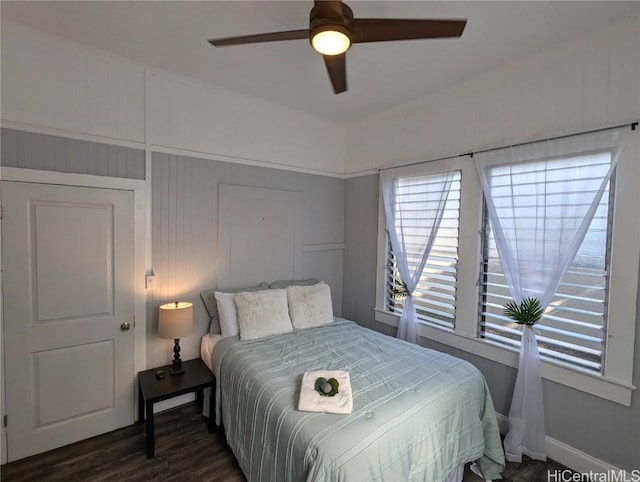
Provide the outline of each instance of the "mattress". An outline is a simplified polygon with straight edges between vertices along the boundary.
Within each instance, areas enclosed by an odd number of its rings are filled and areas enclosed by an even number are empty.
[[[217,374],[216,418],[223,423],[227,440],[248,480],[262,482],[360,480],[404,480],[438,482],[451,480],[465,462],[477,461],[486,479],[498,478],[504,466],[504,457],[495,414],[489,391],[481,373],[469,363],[446,354],[416,346],[360,327],[352,322],[337,319],[334,323],[257,340],[241,341],[235,336],[219,340],[213,351],[213,366]],[[333,369],[350,371],[354,411],[348,415],[302,412],[297,410],[301,379],[305,371]]]
[[[218,341],[222,338],[220,334],[213,335],[208,333],[202,337],[201,342],[201,348],[200,350],[201,358],[210,370],[217,376],[217,374],[214,370],[212,363],[212,356],[213,350]]]

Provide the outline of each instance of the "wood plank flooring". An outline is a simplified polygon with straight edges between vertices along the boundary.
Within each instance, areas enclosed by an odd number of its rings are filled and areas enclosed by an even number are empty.
[[[193,403],[156,415],[155,421],[156,443],[156,458],[148,460],[145,454],[145,438],[144,425],[134,425],[38,455],[0,466],[0,478],[3,482],[20,481],[63,481],[67,482],[111,480],[126,481],[217,481],[242,482],[246,481],[220,429],[213,435],[208,434],[204,418]],[[547,470],[565,468],[552,462],[545,463],[533,461],[527,461],[522,464],[509,464],[503,475],[514,482],[538,482],[547,480]],[[477,482],[482,480],[469,471],[467,466],[463,482]]]

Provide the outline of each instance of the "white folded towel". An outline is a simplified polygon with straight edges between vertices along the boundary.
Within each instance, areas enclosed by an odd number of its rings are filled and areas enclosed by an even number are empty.
[[[337,370],[320,370],[316,371],[309,371],[305,373],[302,380],[298,410],[302,411],[331,413],[342,414],[350,414],[353,408],[352,389],[351,390],[349,372]],[[319,376],[326,379],[335,378],[339,383],[338,393],[334,396],[330,397],[320,395],[314,388],[315,382]]]

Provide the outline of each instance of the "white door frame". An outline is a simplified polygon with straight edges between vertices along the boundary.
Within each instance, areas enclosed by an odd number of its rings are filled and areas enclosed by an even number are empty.
[[[115,178],[82,174],[77,174],[18,168],[2,167],[0,171],[0,180],[22,182],[113,189],[132,191],[134,199],[134,307],[135,324],[134,329],[134,377],[137,372],[146,369],[146,297],[145,286],[146,264],[146,255],[150,246],[150,241],[147,237],[147,181],[121,178]],[[6,431],[2,422],[2,437],[0,441],[2,463],[6,462],[7,458]],[[0,361],[4,355],[4,321],[0,310],[1,339],[0,348]],[[5,377],[4,368],[1,374],[2,392],[1,406],[6,408],[4,383]],[[136,409],[138,402],[136,389]],[[0,289],[2,289],[2,282],[0,278]],[[134,420],[137,412],[133,411]],[[7,365],[2,363],[3,367]]]

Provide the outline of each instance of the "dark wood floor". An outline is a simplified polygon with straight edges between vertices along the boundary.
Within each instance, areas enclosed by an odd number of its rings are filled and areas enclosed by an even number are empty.
[[[221,431],[209,436],[202,416],[193,403],[157,415],[155,420],[156,440],[156,458],[148,460],[145,454],[145,434],[143,425],[134,425],[0,467],[0,480],[5,481],[90,481],[107,480],[130,481],[216,481],[245,482],[244,477],[231,451],[226,444]],[[564,468],[551,462],[526,461],[522,464],[509,464],[503,475],[515,482],[535,482],[547,480],[547,469]],[[474,482],[482,480],[467,469],[463,482]]]

